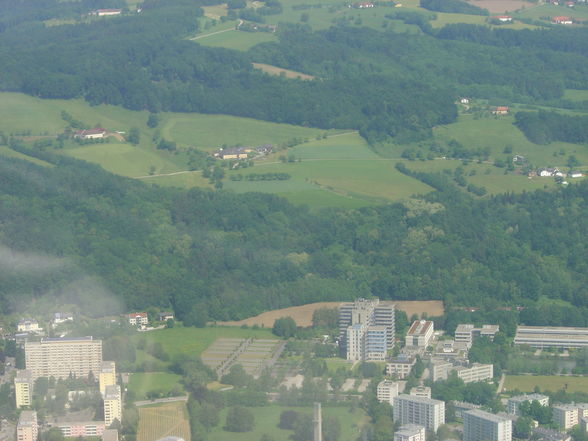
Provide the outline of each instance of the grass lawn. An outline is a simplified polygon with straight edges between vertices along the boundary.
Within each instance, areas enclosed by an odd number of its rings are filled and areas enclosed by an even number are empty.
[[[166,351],[172,359],[176,356],[183,353],[198,356],[218,338],[222,337],[231,338],[246,338],[250,337],[267,339],[276,338],[269,329],[260,329],[256,330],[233,327],[208,327],[204,328],[184,327],[177,326],[170,329],[163,329],[137,334],[134,340],[144,339],[148,342],[161,342]]]
[[[169,393],[173,389],[178,387],[182,390],[184,389],[179,382],[181,378],[180,376],[172,373],[155,372],[151,373],[132,373],[129,380],[128,389],[134,393],[137,400],[147,399],[147,392],[156,390],[161,391],[165,394]]]
[[[336,372],[339,368],[343,367],[347,370],[351,371],[351,366],[352,368],[353,363],[347,361],[347,360],[340,358],[326,358],[325,361],[328,369],[330,373],[332,373]]]
[[[312,407],[285,407],[272,405],[272,406],[249,408],[254,414],[255,422],[254,428],[251,432],[239,433],[238,434],[226,431],[222,429],[226,420],[227,409],[221,410],[219,427],[214,428],[210,433],[208,437],[208,441],[226,441],[230,439],[239,439],[239,441],[259,441],[263,433],[271,435],[275,441],[289,441],[293,431],[280,429],[278,426],[280,414],[286,410],[291,410],[312,415]],[[336,417],[339,421],[341,425],[341,435],[338,441],[354,441],[358,438],[360,427],[367,421],[367,417],[363,411],[358,408],[354,413],[350,413],[348,407],[327,407],[323,406],[322,411],[323,422],[328,417]]]
[[[311,80],[315,78],[311,75],[310,75],[299,72],[270,65],[261,63],[252,63],[253,67],[271,75],[278,76],[282,75],[287,78],[299,78],[305,80]]]
[[[439,28],[449,24],[461,23],[483,25],[488,25],[487,20],[487,16],[452,13],[448,13],[436,12],[437,18],[431,21],[432,27]],[[513,29],[517,30],[524,29],[537,29],[537,26],[526,24],[519,21],[514,21],[513,23],[505,24],[498,26],[489,25],[494,28],[507,29]]]
[[[588,100],[588,90],[565,89],[564,92],[564,98],[569,100],[576,101],[584,101]]]
[[[558,6],[549,4],[545,4],[521,10],[513,14],[513,18],[530,18],[536,20],[540,20],[544,17],[562,16],[566,16],[582,20],[588,19],[588,6],[581,5],[570,8],[562,5]]]
[[[260,43],[267,42],[277,41],[277,37],[273,33],[263,32],[248,32],[233,30],[224,32],[202,37],[194,41],[204,46],[218,47],[222,47],[236,50],[245,51]]]
[[[507,375],[505,383],[505,390],[509,391],[511,390],[518,389],[523,392],[532,392],[536,385],[542,390],[557,391],[565,388],[569,392],[581,392],[588,393],[588,377],[556,376],[543,376],[523,375],[517,376]]]
[[[24,154],[13,150],[6,146],[0,146],[0,155],[7,157],[20,159],[28,161],[41,166],[53,167],[53,164],[47,162]]]

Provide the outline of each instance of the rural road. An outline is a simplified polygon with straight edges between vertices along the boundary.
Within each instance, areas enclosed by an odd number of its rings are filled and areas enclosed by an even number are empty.
[[[243,20],[239,20],[239,22],[236,27],[237,28],[231,28],[223,30],[217,31],[211,33],[200,35],[190,38],[190,40],[196,40],[215,35],[227,32],[236,30],[243,24]]]
[[[504,386],[506,375],[503,373],[499,382],[499,384],[497,390],[497,395],[500,394]]]

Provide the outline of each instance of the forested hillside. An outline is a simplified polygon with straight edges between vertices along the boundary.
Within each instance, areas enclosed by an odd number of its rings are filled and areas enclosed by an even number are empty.
[[[517,196],[507,195],[486,200],[473,200],[450,184],[443,175],[415,175],[439,190],[425,198],[353,211],[331,209],[312,213],[269,195],[154,188],[106,173],[99,168],[60,157],[42,155],[56,166],[41,167],[17,160],[0,160],[0,236],[19,264],[7,265],[6,249],[2,250],[0,297],[2,310],[8,312],[45,295],[64,302],[79,302],[80,291],[93,298],[83,300],[87,314],[104,314],[115,309],[116,301],[100,306],[100,296],[108,292],[127,309],[144,308],[150,305],[173,309],[189,325],[209,319],[241,318],[268,309],[323,300],[343,300],[370,294],[393,299],[443,299],[450,305],[532,305],[539,299],[558,299],[571,306],[575,324],[585,324],[588,310],[587,280],[588,182],[550,193],[542,192]]]

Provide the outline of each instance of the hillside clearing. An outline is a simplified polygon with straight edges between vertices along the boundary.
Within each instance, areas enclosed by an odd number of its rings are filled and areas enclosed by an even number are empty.
[[[279,67],[261,63],[252,63],[253,67],[269,74],[279,76],[283,75],[287,78],[308,80],[312,80],[315,78],[314,76]]]

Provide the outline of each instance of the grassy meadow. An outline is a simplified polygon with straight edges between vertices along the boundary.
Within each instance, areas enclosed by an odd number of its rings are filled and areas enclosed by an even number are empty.
[[[149,373],[131,373],[128,385],[128,390],[134,394],[136,400],[143,400],[147,399],[147,393],[155,390],[160,391],[164,394],[168,394],[171,390],[178,390],[183,391],[183,387],[179,382],[181,378],[179,375],[161,372],[153,372]]]
[[[564,376],[546,376],[524,375],[506,375],[505,388],[506,391],[517,389],[523,392],[532,392],[536,386],[545,391],[546,390],[554,392],[565,388],[569,392],[579,392],[588,393],[588,377]]]
[[[254,428],[252,431],[237,434],[223,430],[228,409],[223,409],[220,414],[220,425],[212,429],[208,436],[208,441],[224,441],[237,438],[241,441],[259,441],[263,434],[270,434],[275,441],[289,441],[293,431],[281,429],[278,426],[280,415],[284,410],[293,410],[311,415],[312,413],[312,408],[295,407],[295,408],[272,405],[271,406],[248,408],[253,412],[255,421]],[[323,422],[326,418],[333,417],[339,420],[341,427],[341,434],[338,441],[355,441],[358,437],[361,426],[366,422],[368,418],[362,410],[358,408],[352,414],[347,407],[329,407],[323,406],[322,411]]]

